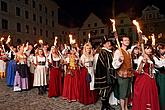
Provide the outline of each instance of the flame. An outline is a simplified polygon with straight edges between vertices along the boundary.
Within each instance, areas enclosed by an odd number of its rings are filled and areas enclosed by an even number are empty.
[[[67,44],[64,44],[64,48],[67,49]]]
[[[148,39],[145,35],[142,35],[142,39],[145,40],[145,45],[147,43]]]
[[[152,41],[152,45],[155,45],[155,35],[153,34],[151,35]]]
[[[54,42],[54,46],[56,46],[58,37],[56,35]]]
[[[142,33],[142,31],[140,29],[139,23],[135,20],[133,20],[133,23],[137,28],[138,33]]]
[[[72,38],[72,36],[73,35],[69,34],[70,42],[70,44],[72,44],[76,43],[76,40]]]
[[[27,41],[26,46],[27,47],[24,47],[24,51],[25,53],[28,49],[28,45],[29,43]],[[24,46],[24,44],[22,45]]]
[[[1,41],[5,40],[4,39],[4,38],[3,36],[0,40]]]
[[[38,46],[37,45],[37,43],[33,45],[35,46],[34,47]]]
[[[39,40],[39,44],[43,44],[43,40]]]
[[[88,39],[90,39],[90,32],[88,35]]]
[[[10,35],[9,35],[7,39],[6,44],[8,44],[11,40]]]
[[[115,23],[115,19],[110,19],[112,23],[113,28],[113,32],[116,32]]]

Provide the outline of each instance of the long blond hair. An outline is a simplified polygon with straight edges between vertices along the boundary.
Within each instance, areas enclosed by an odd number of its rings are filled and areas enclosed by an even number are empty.
[[[93,57],[93,52],[91,43],[86,43],[83,48],[83,54],[88,57]],[[91,51],[89,55],[86,51],[86,47],[90,47],[91,49]]]

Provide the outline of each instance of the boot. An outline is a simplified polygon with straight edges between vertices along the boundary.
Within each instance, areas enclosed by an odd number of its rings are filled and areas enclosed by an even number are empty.
[[[106,104],[105,100],[100,100],[102,101],[102,105],[101,110],[108,110],[106,108]]]
[[[42,94],[46,94],[45,88],[46,87],[42,86],[41,87]]]
[[[41,95],[41,90],[39,86],[38,89],[38,95]]]
[[[110,105],[108,100],[102,100],[102,105],[101,110],[116,110]]]

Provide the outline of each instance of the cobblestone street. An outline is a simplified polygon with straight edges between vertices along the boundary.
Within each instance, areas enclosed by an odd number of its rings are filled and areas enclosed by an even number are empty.
[[[0,110],[100,110],[101,105],[101,101],[100,100],[95,104],[88,105],[86,106],[77,102],[68,103],[67,101],[62,99],[62,97],[54,98],[48,98],[48,96],[47,95],[41,96],[37,94],[38,90],[35,88],[32,89],[28,91],[16,92],[13,91],[11,87],[6,86],[6,82],[4,81],[7,79],[0,79]],[[114,107],[117,108],[118,108],[119,107]],[[115,109],[117,110],[119,109]]]

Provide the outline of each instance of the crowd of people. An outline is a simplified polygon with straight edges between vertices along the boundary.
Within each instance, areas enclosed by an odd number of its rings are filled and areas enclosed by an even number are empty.
[[[30,90],[34,88],[38,88],[38,95],[47,94],[49,98],[61,96],[65,100],[69,102],[77,101],[81,103],[86,105],[90,104],[94,104],[100,99],[102,103],[101,110],[114,110],[114,109],[109,102],[110,97],[115,97],[115,102],[120,104],[121,110],[128,110],[128,105],[132,105],[132,110],[165,110],[165,44],[159,43],[155,46],[148,44],[144,44],[144,51],[137,43],[129,48],[130,40],[128,36],[122,36],[121,41],[121,48],[116,48],[115,44],[110,39],[104,38],[101,45],[94,49],[89,41],[81,48],[74,44],[68,46],[66,45],[61,48],[57,46],[51,46],[51,47],[46,44],[41,44],[33,45],[29,43],[28,45],[21,44],[16,46],[12,46],[8,44],[8,49],[5,49],[3,45],[0,48],[0,78],[6,78],[7,86],[12,87],[14,92],[18,92]]]

